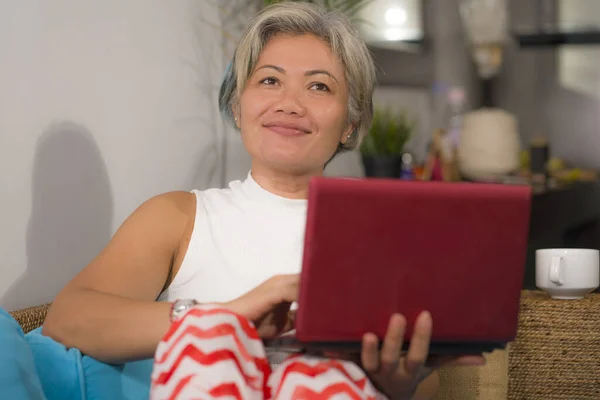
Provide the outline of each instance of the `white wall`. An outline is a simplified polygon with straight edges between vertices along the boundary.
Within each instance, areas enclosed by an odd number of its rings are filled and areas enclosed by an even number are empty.
[[[5,0],[0,4],[0,306],[9,310],[50,301],[61,287],[99,252],[123,220],[142,202],[153,195],[170,190],[218,185],[219,171],[216,162],[218,140],[224,129],[218,116],[216,95],[224,68],[219,16],[214,1],[114,0],[92,1],[68,0]]]
[[[558,72],[560,84],[565,88],[582,93],[596,99],[600,99],[600,70],[597,63],[600,59],[600,49],[596,46],[565,46],[558,49],[558,58],[559,68]],[[597,25],[600,18],[600,3],[596,0],[565,0],[558,2],[558,15],[559,23],[565,27],[574,26],[592,26]]]
[[[224,182],[245,177],[250,161],[236,132],[223,126],[217,108],[218,88],[235,43],[252,10],[240,9],[240,0],[205,1],[201,0],[114,0],[92,1],[70,0],[2,0],[0,4],[0,249],[0,306],[10,310],[51,301],[61,287],[98,254],[124,219],[143,201],[165,191],[219,186]],[[341,155],[328,166],[327,175],[361,176],[363,172],[358,153]],[[222,143],[226,143],[225,159]]]
[[[544,96],[544,129],[550,140],[550,145],[554,156],[561,157],[577,166],[595,169],[600,169],[600,75],[598,65],[600,61],[600,51],[598,46],[564,46],[556,50],[556,72],[551,76],[552,82],[546,82]],[[558,18],[560,23],[567,26],[597,26],[600,19],[600,3],[596,0],[560,0],[558,4]]]

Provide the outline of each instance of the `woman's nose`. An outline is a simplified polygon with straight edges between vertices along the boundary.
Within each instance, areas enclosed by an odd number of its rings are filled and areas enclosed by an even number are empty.
[[[287,115],[293,115],[304,116],[306,111],[299,92],[295,89],[291,88],[288,88],[282,91],[281,99],[277,105],[277,112],[282,112]]]

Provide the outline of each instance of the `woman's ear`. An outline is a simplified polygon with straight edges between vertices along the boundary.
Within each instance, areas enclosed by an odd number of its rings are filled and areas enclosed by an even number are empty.
[[[354,132],[356,128],[356,124],[352,123],[345,128],[340,139],[340,143],[345,144],[354,133]]]
[[[240,119],[239,107],[235,106],[232,106],[232,112],[234,119],[235,124],[238,129],[240,129],[241,128]]]

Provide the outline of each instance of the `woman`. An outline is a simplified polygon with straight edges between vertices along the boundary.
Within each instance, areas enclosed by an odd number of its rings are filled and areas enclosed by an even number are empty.
[[[197,304],[219,304],[223,308],[254,322],[261,337],[273,336],[282,330],[276,316],[287,309],[297,296],[308,183],[311,177],[322,174],[326,164],[338,153],[356,148],[366,134],[372,118],[372,94],[375,81],[374,64],[367,49],[345,17],[302,2],[289,2],[266,8],[249,26],[239,44],[221,89],[220,104],[224,116],[240,130],[243,142],[252,159],[251,171],[245,180],[232,182],[228,189],[166,193],[146,201],[124,222],[105,249],[59,293],[49,312],[43,328],[44,333],[69,347],[78,347],[83,352],[102,361],[114,363],[152,357],[173,320]],[[399,350],[406,322],[401,315],[392,316],[387,335],[379,352],[376,335],[365,334],[361,356],[362,367],[382,391],[392,397],[409,398],[420,384],[422,388],[435,386],[435,375],[424,369],[432,321],[428,313],[419,318],[407,357],[400,357]],[[481,358],[456,360],[468,364],[480,364]]]

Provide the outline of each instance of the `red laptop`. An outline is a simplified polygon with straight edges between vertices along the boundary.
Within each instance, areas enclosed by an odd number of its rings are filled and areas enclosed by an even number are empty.
[[[520,295],[522,289],[530,213],[531,191],[528,186],[473,183],[450,183],[371,179],[319,178],[312,179],[310,184],[303,264],[297,313],[295,339],[302,347],[321,349],[358,349],[364,332],[373,332],[383,339],[391,314],[402,313],[408,320],[406,342],[410,340],[415,319],[422,310],[430,311],[433,318],[432,354],[449,353],[481,353],[503,347],[516,337]]]

